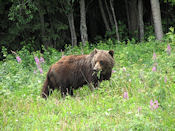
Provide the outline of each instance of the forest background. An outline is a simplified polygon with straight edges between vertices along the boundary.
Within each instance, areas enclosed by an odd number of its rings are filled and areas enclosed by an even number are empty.
[[[161,40],[164,34],[168,32],[170,27],[175,25],[175,5],[174,7],[175,1],[173,0],[126,0],[64,0],[17,0],[0,0],[0,51],[4,46],[10,53],[10,50],[19,50],[25,46],[31,51],[42,50],[42,44],[46,48],[51,47],[55,48],[60,51],[60,50],[64,50],[66,45],[70,45],[74,46],[80,44],[85,45],[87,41],[91,44],[95,44],[100,41],[104,41],[110,39],[124,42],[127,44],[127,40],[135,40],[135,43],[145,40],[157,38],[157,39]],[[1,52],[0,58],[2,61],[3,57]]]

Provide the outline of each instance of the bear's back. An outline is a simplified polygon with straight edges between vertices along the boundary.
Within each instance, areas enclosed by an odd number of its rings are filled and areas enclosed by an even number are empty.
[[[69,74],[72,73],[77,70],[79,70],[80,67],[81,69],[80,64],[80,63],[84,63],[83,62],[87,57],[89,55],[72,55],[68,56],[63,56],[61,59],[51,66],[51,72],[55,72],[54,73],[56,72],[61,74],[59,75],[65,75],[63,76],[67,75],[71,75]]]
[[[58,63],[68,63],[69,64],[74,62],[79,61],[86,58],[87,55],[72,55],[68,56],[63,56],[57,63],[56,61],[56,65]]]

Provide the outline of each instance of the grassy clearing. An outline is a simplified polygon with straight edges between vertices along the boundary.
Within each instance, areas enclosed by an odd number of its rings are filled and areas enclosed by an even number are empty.
[[[25,48],[16,53],[21,57],[22,61],[21,64],[17,62],[14,56],[6,54],[6,59],[0,65],[0,130],[130,130],[175,130],[175,79],[175,53],[174,46],[171,44],[171,53],[169,56],[166,51],[167,47],[167,43],[150,42],[148,43],[142,43],[138,45],[122,45],[110,46],[100,42],[95,48],[102,49],[114,49],[115,53],[115,65],[112,76],[111,81],[104,81],[100,84],[100,88],[96,89],[92,92],[85,86],[75,91],[75,97],[68,96],[64,99],[62,99],[59,91],[55,91],[51,97],[46,101],[40,97],[40,93],[43,82],[50,65],[58,60],[62,54],[53,49],[51,49],[43,54],[38,52],[30,53]],[[89,53],[93,48],[86,47],[82,50],[78,48],[70,49],[68,47],[64,55],[74,54]],[[34,62],[34,56],[43,56],[46,62],[42,64],[43,74],[40,74]],[[150,100],[158,101],[158,108],[151,109]],[[123,97],[125,91],[128,93],[128,99]],[[156,55],[156,59],[153,59],[153,51]],[[156,71],[152,71],[153,66],[156,66]],[[33,73],[35,69],[37,73]]]

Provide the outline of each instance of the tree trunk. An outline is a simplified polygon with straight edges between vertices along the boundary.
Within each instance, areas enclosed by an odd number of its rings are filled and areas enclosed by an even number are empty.
[[[84,47],[86,45],[86,41],[88,41],[87,29],[86,22],[86,17],[85,4],[85,0],[80,0],[80,14],[81,16],[80,25],[81,39]]]
[[[144,28],[143,15],[143,0],[138,0],[138,16],[139,30],[139,40],[142,41],[144,40]]]
[[[106,0],[105,0],[105,4],[109,18],[111,26],[112,28],[114,24],[114,22],[111,14]]]
[[[152,13],[154,24],[154,28],[157,41],[158,40],[162,40],[163,36],[162,26],[161,19],[160,7],[159,0],[150,0],[151,3]]]
[[[68,20],[71,34],[71,42],[72,46],[76,46],[77,44],[77,38],[75,29],[74,20],[73,11],[72,11],[68,14],[67,18],[68,16]]]
[[[128,12],[129,14],[129,20],[130,18],[129,22],[130,20],[129,24],[130,22],[130,27],[129,32],[132,38],[133,37],[138,38],[138,15],[137,4],[137,0],[132,0],[128,1],[129,8],[128,6],[129,10]]]
[[[41,9],[41,8],[37,11],[39,11],[39,15],[41,26],[41,35],[42,45],[43,43],[46,49],[48,46],[46,41],[45,32],[45,25],[44,18],[44,14]]]
[[[108,22],[103,8],[103,4],[101,0],[97,0],[99,1],[99,5],[102,17],[107,31],[110,31],[110,27]]]
[[[113,5],[113,0],[110,0],[110,4],[112,12],[115,25],[116,31],[116,37],[119,42],[120,39],[119,38],[118,25],[116,19],[115,13]]]
[[[129,13],[128,2],[129,1],[125,0],[125,3],[126,13],[128,25],[128,33],[130,37],[130,29],[131,31],[130,22]]]

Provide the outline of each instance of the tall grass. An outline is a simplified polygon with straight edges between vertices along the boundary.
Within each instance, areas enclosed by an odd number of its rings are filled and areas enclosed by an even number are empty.
[[[90,53],[94,47],[88,46],[82,49],[77,47],[73,48],[67,47],[65,52],[59,52],[54,49],[47,50],[42,54],[38,52],[29,53],[27,49],[24,48],[20,51],[16,52],[18,55],[8,54],[3,50],[6,55],[6,59],[0,64],[0,130],[175,130],[175,78],[175,51],[174,46],[171,41],[169,43],[165,42],[159,42],[153,41],[137,44],[130,44],[126,45],[121,43],[119,44],[112,45],[110,40],[104,43],[100,42],[95,48],[108,50],[112,48],[115,52],[114,58],[116,63],[113,72],[112,77],[110,81],[104,81],[100,84],[100,88],[91,91],[86,85],[82,88],[75,90],[75,97],[67,96],[65,99],[61,98],[60,91],[54,91],[53,95],[50,96],[48,100],[45,100],[40,97],[41,89],[48,70],[51,64],[57,61],[62,55]],[[40,63],[40,68],[42,68],[44,72],[40,72],[35,62],[35,57],[44,58],[44,63]],[[167,47],[170,43],[171,50],[169,54],[167,51]],[[20,57],[21,61],[17,61],[16,56]],[[156,66],[156,70],[152,70],[154,66]]]

